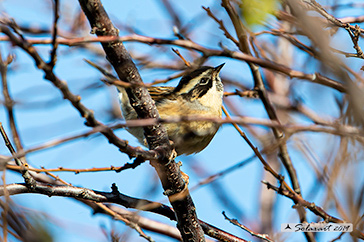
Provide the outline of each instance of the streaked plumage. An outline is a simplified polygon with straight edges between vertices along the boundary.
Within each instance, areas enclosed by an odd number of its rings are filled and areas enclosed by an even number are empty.
[[[148,90],[155,103],[161,118],[166,118],[176,116],[182,116],[195,115],[220,118],[222,114],[221,110],[223,93],[223,87],[219,75],[220,70],[224,64],[217,67],[202,67],[182,77],[177,87],[164,86],[162,87],[148,87]],[[189,154],[199,152],[205,148],[210,142],[216,133],[219,127],[217,124],[205,121],[192,121],[194,122],[174,123],[165,124],[169,138],[174,142],[177,154]],[[127,120],[137,119],[137,114],[130,104],[129,99],[124,88],[118,85],[119,97],[123,116]],[[128,131],[138,139],[143,145],[147,145],[144,135],[143,128],[129,128]]]

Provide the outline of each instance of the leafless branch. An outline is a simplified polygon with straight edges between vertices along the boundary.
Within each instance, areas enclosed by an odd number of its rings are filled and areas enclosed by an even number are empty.
[[[303,207],[308,209],[312,212],[318,216],[322,218],[327,222],[340,223],[345,223],[345,221],[330,215],[325,212],[322,208],[318,206],[314,203],[309,202],[305,200],[298,194],[293,191],[286,190],[286,189],[281,187],[277,187],[265,181],[262,182],[266,185],[268,189],[272,189],[278,193],[289,198],[296,204]],[[357,237],[361,239],[364,239],[364,234],[356,229],[351,233],[356,237]]]
[[[222,56],[253,63],[257,65],[277,72],[286,75],[291,78],[303,79],[311,82],[330,87],[340,92],[347,92],[347,87],[339,82],[326,77],[319,73],[308,74],[300,71],[294,70],[286,66],[272,61],[254,57],[237,51],[210,49],[202,46],[190,40],[177,40],[161,39],[150,37],[133,34],[133,35],[121,37],[113,36],[103,36],[91,38],[92,37],[66,40],[59,41],[60,44],[75,45],[90,42],[97,42],[106,43],[114,41],[119,41],[123,42],[134,41],[142,43],[161,45],[173,45],[200,52],[205,56],[209,57],[216,56]],[[30,39],[29,43],[34,44],[45,44],[50,43],[51,40],[43,41],[31,41]],[[10,39],[6,38],[2,41],[7,41]]]
[[[265,119],[254,118],[250,117],[231,117],[222,119],[197,116],[188,116],[172,117],[160,119],[129,120],[124,123],[114,124],[116,125],[106,126],[111,129],[116,129],[128,127],[141,127],[167,123],[191,122],[198,121],[208,121],[220,124],[231,124],[235,123],[241,125],[256,125],[279,128],[285,131],[287,140],[292,135],[301,132],[321,132],[341,136],[348,136],[360,140],[364,139],[362,130],[356,127],[348,125],[341,125],[336,122],[330,122],[326,121],[321,124],[308,125],[292,124],[280,124],[276,122]],[[77,135],[49,141],[44,144],[20,151],[14,154],[14,158],[20,158],[27,154],[38,151],[50,148],[81,138],[87,137],[103,131],[103,127],[96,127],[90,131],[84,132]],[[143,150],[141,147],[128,146],[128,149],[132,151],[135,154],[140,154],[140,156],[147,160],[157,159],[154,151]],[[13,158],[9,158],[4,161],[10,161]]]
[[[52,48],[50,56],[50,60],[48,64],[50,67],[54,68],[54,67],[56,63],[56,57],[58,45],[57,41],[58,29],[59,10],[59,0],[54,0],[54,20],[53,24],[52,43]]]
[[[135,198],[119,193],[115,184],[112,187],[112,192],[102,192],[84,188],[67,185],[53,185],[37,183],[35,190],[29,190],[25,184],[10,184],[6,185],[6,191],[11,195],[30,193],[35,193],[50,196],[56,196],[69,197],[79,199],[84,199],[100,203],[103,202],[119,204],[127,208],[134,208],[140,210],[147,211],[162,215],[172,220],[176,220],[176,218],[173,209],[163,204],[142,199]],[[244,242],[244,240],[232,235],[202,221],[199,221],[204,229],[205,233],[214,238],[218,238],[225,239],[222,241],[235,241]],[[4,188],[3,185],[0,189],[0,196],[4,196]],[[130,225],[130,221],[123,218],[121,220]]]
[[[16,37],[8,28],[4,26],[0,26],[0,32],[2,32],[8,36],[14,44],[18,46],[28,53],[34,60],[38,68],[40,68],[45,74],[45,78],[52,82],[62,93],[65,99],[69,100],[74,107],[79,111],[80,115],[86,119],[86,125],[93,127],[98,127],[102,130],[101,132],[109,141],[117,147],[123,152],[129,155],[129,157],[143,157],[143,154],[139,153],[138,150],[133,149],[125,140],[122,140],[117,137],[110,128],[95,119],[93,112],[83,105],[81,101],[81,97],[72,93],[69,89],[66,83],[57,77],[54,73],[51,67],[47,64],[43,60],[32,45],[24,39]],[[148,158],[154,159],[158,159],[158,153],[153,151],[147,152],[152,155]]]
[[[226,219],[231,223],[241,228],[251,234],[251,235],[263,240],[270,242],[274,242],[273,241],[269,236],[270,235],[264,234],[260,234],[253,231],[244,225],[238,222],[238,220],[234,219],[230,219],[230,218],[226,216],[225,212],[222,213],[225,218]]]
[[[243,24],[234,8],[228,0],[222,0],[222,5],[225,9],[229,16],[232,22],[239,40],[239,48],[244,54],[251,55],[250,47],[249,46],[246,27]],[[270,119],[279,123],[280,123],[275,110],[268,97],[266,89],[259,69],[256,65],[252,63],[248,63],[253,76],[255,89],[256,89],[261,100]],[[288,153],[287,146],[283,141],[279,146],[279,156],[288,173],[293,187],[296,192],[300,193],[300,187],[297,176],[296,171],[293,165],[290,157]],[[276,128],[272,128],[273,133],[275,137],[279,142],[284,139],[284,133],[280,130]],[[254,152],[256,153],[255,147],[249,142],[249,146],[253,148]],[[259,160],[263,161],[262,159]]]
[[[201,227],[198,222],[197,216],[193,202],[188,190],[187,185],[183,179],[179,167],[174,161],[175,151],[171,148],[166,130],[163,126],[158,125],[144,127],[144,134],[151,150],[157,150],[162,157],[157,161],[150,161],[155,168],[159,176],[166,194],[169,194],[169,199],[175,211],[179,230],[181,231],[183,241],[205,241],[204,235]],[[137,69],[122,42],[117,41],[106,43],[102,44],[107,57],[121,80],[131,83],[142,83],[142,80]],[[118,30],[114,27],[100,1],[98,0],[89,1],[79,0],[82,9],[89,21],[93,32],[100,36],[118,36]],[[126,90],[131,104],[141,119],[150,118],[159,118],[159,114],[154,103],[145,87],[131,87]],[[175,200],[174,196],[180,194],[184,195]]]
[[[275,3],[279,6],[266,23],[259,27],[259,32],[245,24],[244,15],[240,13],[242,5],[239,0],[223,0],[201,8],[196,18],[189,18],[171,0],[159,0],[164,15],[163,24],[170,28],[170,37],[158,38],[138,22],[135,26],[115,20],[123,35],[113,26],[99,0],[79,0],[83,8],[70,15],[59,10],[63,9],[62,1],[52,0],[48,6],[51,20],[46,27],[34,27],[32,21],[19,24],[5,13],[0,19],[0,43],[6,52],[13,51],[17,54],[0,53],[0,68],[3,96],[0,102],[7,117],[1,121],[5,128],[0,128],[11,155],[0,155],[0,167],[3,172],[0,193],[3,197],[0,229],[4,242],[12,238],[27,241],[16,225],[16,212],[11,202],[9,190],[15,194],[32,193],[36,196],[41,195],[69,197],[108,217],[122,222],[149,242],[154,240],[144,231],[153,231],[171,239],[202,241],[206,234],[219,241],[246,241],[198,219],[188,190],[194,191],[212,182],[211,193],[227,197],[225,207],[238,219],[244,212],[243,207],[234,206],[234,194],[229,194],[220,181],[233,171],[244,172],[253,166],[244,166],[258,160],[258,169],[269,171],[258,173],[266,186],[260,186],[260,204],[256,212],[262,215],[254,224],[253,230],[243,225],[251,221],[239,222],[226,217],[258,239],[273,241],[264,234],[273,234],[275,229],[272,223],[278,197],[285,196],[291,200],[302,221],[306,220],[305,212],[312,213],[309,219],[337,222],[353,222],[355,231],[351,235],[353,240],[364,239],[362,213],[364,186],[356,182],[364,143],[364,114],[363,110],[364,80],[359,58],[364,59],[361,43],[364,32],[362,27],[363,15],[336,18],[364,5],[355,3],[323,6],[314,0],[289,0]],[[184,116],[160,118],[145,88],[179,78],[189,71],[202,65],[209,65],[223,58],[229,67],[220,75],[225,88],[224,101],[233,117],[226,112],[226,118],[213,118],[197,116]],[[164,124],[175,124],[201,121],[223,125],[232,124],[254,153],[241,162],[223,163],[216,173],[209,172],[209,166],[201,163],[191,155],[184,160],[199,177],[198,181],[192,180],[190,188],[175,162],[173,148],[163,128]],[[109,120],[120,116],[120,108],[114,97],[112,110],[96,108],[96,115],[104,114],[102,123],[85,104],[97,88],[104,94],[108,89],[99,82],[86,84],[81,90],[82,100],[61,78],[62,73],[57,58],[71,57],[81,61],[72,50],[84,50],[100,59],[106,58],[114,68],[116,76],[107,69],[112,66],[102,61],[86,62],[103,74],[101,82],[125,87],[131,103],[138,113],[140,119],[127,121]],[[158,191],[158,180],[145,190],[146,200],[122,195],[114,184],[111,192],[97,191],[72,185],[61,176],[74,174],[105,171],[110,175],[128,169],[133,169],[148,160],[155,167],[172,207],[152,201],[149,196]],[[28,154],[58,148],[64,144],[101,135],[133,161],[123,160],[118,166],[78,167],[63,165],[33,167],[27,163]],[[16,118],[22,118],[25,111],[36,111],[33,103],[47,107],[58,107],[69,102],[86,122],[87,128],[69,135],[38,141],[36,146],[30,145],[27,126],[18,125]],[[18,73],[23,74],[23,53],[28,55],[42,73],[61,93],[66,102],[54,97],[43,99],[44,92],[36,87],[19,91],[17,84]],[[143,127],[150,149],[130,146],[127,140],[118,138],[115,129]],[[150,211],[177,222],[178,229],[141,217],[138,211]],[[24,184],[11,184],[8,171],[21,175],[28,174],[33,180],[31,189],[26,178]],[[310,186],[303,177],[296,178],[293,165],[297,168],[298,177],[302,175],[302,161],[309,165],[310,177],[317,182]],[[153,80],[143,83],[136,66],[146,78],[152,76]],[[316,237],[305,233],[307,242],[314,242]],[[341,233],[330,241],[342,240],[345,233]],[[91,25],[91,33],[98,36],[88,36],[88,19]],[[129,54],[124,47],[124,42],[130,42]],[[125,210],[121,206],[132,208],[137,212]],[[25,136],[27,141],[23,148],[22,140]],[[207,20],[209,28],[202,29]],[[351,179],[341,180],[343,174]],[[140,46],[151,51],[140,51]],[[300,184],[305,191],[300,194]],[[183,61],[173,54],[170,47]],[[284,177],[287,169],[290,177]],[[280,205],[279,209],[291,209]],[[324,190],[317,194],[318,187]],[[280,163],[287,168],[283,171]],[[277,152],[282,162],[278,162]],[[326,144],[318,146],[317,142]]]
[[[21,171],[21,173],[23,177],[28,189],[32,190],[33,189],[35,185],[35,181],[33,177],[30,174],[27,169],[27,163],[24,163],[19,159],[15,157],[14,158],[17,165],[23,167],[23,168]],[[2,125],[2,123],[0,123],[0,132],[2,136],[6,146],[10,152],[13,156],[17,153],[16,152],[9,139]]]
[[[210,9],[211,8],[202,7],[207,13],[209,17],[210,17],[216,22],[219,24],[219,28],[223,31],[225,36],[229,39],[236,45],[238,46],[239,44],[237,40],[231,35],[225,27],[225,26],[222,20],[220,20],[214,15]]]

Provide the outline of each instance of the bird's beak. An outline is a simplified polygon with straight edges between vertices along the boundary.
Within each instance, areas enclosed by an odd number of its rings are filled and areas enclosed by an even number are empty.
[[[218,73],[220,72],[222,68],[225,64],[225,63],[222,64],[214,68],[215,72]]]

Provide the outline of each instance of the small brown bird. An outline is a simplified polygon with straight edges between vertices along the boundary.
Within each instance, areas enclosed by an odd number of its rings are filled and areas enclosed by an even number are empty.
[[[179,83],[176,87],[165,86],[157,87],[148,87],[148,90],[157,107],[160,117],[164,118],[180,116],[203,116],[217,118],[221,118],[222,112],[223,85],[219,76],[219,73],[224,64],[214,67],[203,66],[196,70],[183,76]],[[167,130],[169,138],[174,142],[176,151],[178,155],[196,153],[202,151],[210,142],[221,125],[207,121],[191,121],[193,122],[171,123],[164,124]],[[127,120],[137,119],[137,115],[134,109],[130,104],[127,94],[124,87],[117,86],[123,117]],[[128,128],[127,131],[137,138],[141,144],[147,146],[143,128]]]

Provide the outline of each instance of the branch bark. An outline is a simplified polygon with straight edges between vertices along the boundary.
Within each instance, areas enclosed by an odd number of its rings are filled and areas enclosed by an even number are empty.
[[[97,191],[85,188],[66,185],[45,184],[45,183],[38,182],[33,190],[29,190],[26,185],[21,183],[17,184],[10,184],[0,187],[0,196],[4,196],[5,192],[11,195],[30,193],[34,193],[46,195],[50,197],[53,196],[58,196],[74,198],[91,206],[98,212],[105,212],[98,207],[94,206],[89,202],[97,202],[98,206],[101,203],[108,203],[119,204],[127,208],[134,208],[143,211],[147,211],[159,214],[175,221],[176,219],[172,208],[163,204],[143,199],[134,198],[123,194],[119,192],[113,183],[112,192],[105,192]],[[246,240],[242,239],[209,224],[199,219],[199,222],[206,234],[220,241],[233,242],[245,242]],[[113,205],[108,206],[112,207]]]
[[[175,211],[177,219],[177,226],[181,233],[183,241],[205,241],[203,231],[198,221],[194,205],[191,197],[189,194],[186,182],[183,179],[179,167],[174,161],[175,153],[170,144],[166,130],[161,124],[144,127],[144,134],[147,140],[150,150],[155,150],[163,156],[157,161],[152,160],[151,163],[155,168],[162,183],[165,193],[169,195],[169,199]],[[143,84],[142,80],[136,67],[121,41],[113,41],[108,43],[102,43],[103,48],[109,61],[113,66],[120,80],[133,84]],[[92,32],[99,36],[118,36],[118,31],[113,25],[101,3],[99,0],[79,0],[82,9],[89,21],[92,28]],[[126,89],[131,104],[141,119],[150,118],[160,118],[154,103],[145,87],[141,86],[135,86]],[[176,195],[182,194],[176,199]]]

